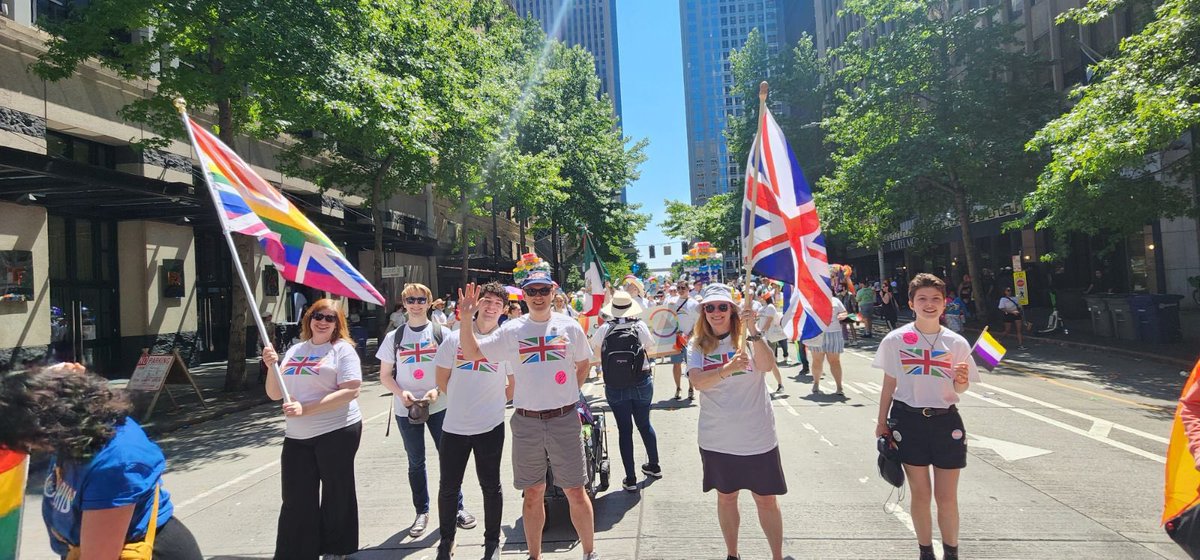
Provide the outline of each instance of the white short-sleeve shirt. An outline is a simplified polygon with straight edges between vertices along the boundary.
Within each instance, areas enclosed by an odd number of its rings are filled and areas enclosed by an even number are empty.
[[[872,366],[883,370],[885,374],[896,379],[896,387],[893,398],[913,407],[945,408],[957,403],[960,397],[954,390],[953,364],[965,361],[968,365],[968,377],[971,382],[980,382],[979,372],[972,355],[972,347],[963,337],[949,329],[941,327],[938,335],[927,335],[916,330],[914,322],[891,331],[880,343]]]
[[[439,368],[448,368],[451,372],[446,394],[440,399],[446,401],[446,415],[444,419],[443,430],[450,433],[467,436],[485,433],[503,423],[507,399],[505,395],[506,380],[513,373],[508,362],[468,361],[463,357],[460,344],[460,331],[455,331],[447,334],[435,357],[435,365]]]
[[[593,351],[599,351],[603,349],[603,341],[605,336],[614,328],[633,328],[637,334],[643,348],[648,351],[653,346],[653,338],[648,326],[643,320],[635,320],[631,325],[627,322],[618,323],[611,321],[604,324],[598,328],[593,336],[594,346]],[[648,358],[644,363],[644,370],[651,370],[652,364]]]
[[[480,349],[487,360],[493,362],[510,362],[515,376],[514,407],[534,411],[557,409],[579,401],[579,390],[575,363],[591,360],[592,350],[584,331],[577,321],[562,313],[552,313],[550,319],[544,322],[536,322],[528,315],[507,321],[498,329],[489,335],[478,339]]]
[[[397,384],[418,399],[422,398],[429,390],[436,388],[436,373],[434,361],[438,349],[438,345],[433,335],[433,324],[428,322],[423,330],[417,332],[409,326],[404,326],[388,333],[380,344],[376,356],[381,362],[386,362],[394,365],[394,373]],[[404,406],[402,396],[397,393],[394,397],[394,411],[399,416],[408,417],[408,408]],[[429,406],[429,413],[433,414],[446,410],[447,400],[440,398]],[[399,346],[393,355],[394,337],[403,328],[404,334]],[[443,329],[443,336],[447,336],[450,332]]]
[[[702,449],[733,455],[746,456],[762,454],[778,446],[774,416],[765,381],[765,372],[754,372],[752,358],[748,371],[737,372],[719,381],[714,387],[699,391],[700,412],[698,426],[698,443]],[[723,367],[736,353],[727,336],[711,353],[704,353],[694,341],[687,347],[687,370],[711,371]]]
[[[345,341],[333,343],[315,344],[305,341],[291,347],[286,353],[280,366],[283,382],[293,400],[303,403],[317,401],[338,389],[339,384],[362,379],[361,361],[351,344]],[[356,399],[338,408],[317,413],[286,417],[285,437],[295,439],[307,439],[349,426],[361,420],[361,412]]]
[[[834,297],[831,301],[832,309],[832,320],[824,332],[841,332],[842,328],[838,316],[841,313],[847,313],[847,309],[843,303],[839,298]]]

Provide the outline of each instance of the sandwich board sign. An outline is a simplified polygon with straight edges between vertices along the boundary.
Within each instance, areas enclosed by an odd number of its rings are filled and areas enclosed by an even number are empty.
[[[155,408],[160,395],[164,390],[177,409],[178,407],[176,399],[167,387],[168,384],[190,384],[203,407],[207,406],[200,391],[178,351],[173,349],[169,354],[151,354],[145,347],[127,386],[127,390],[154,394],[142,420],[149,419]]]

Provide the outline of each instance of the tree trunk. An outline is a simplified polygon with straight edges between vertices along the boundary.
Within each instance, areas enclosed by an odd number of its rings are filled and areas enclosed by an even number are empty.
[[[559,228],[557,218],[556,216],[552,216],[552,236],[551,240],[552,244],[552,260],[555,279],[562,280],[560,267],[559,238]]]
[[[469,208],[467,196],[467,191],[468,185],[464,185],[460,191],[460,214],[462,227],[461,244],[461,281],[460,286],[465,287],[469,281],[469,262],[470,238],[468,224],[468,218]]]
[[[248,313],[258,311],[250,309],[248,298],[237,279],[238,275],[237,270],[232,270],[233,285],[231,291],[231,314],[226,376],[224,386],[224,391],[239,391],[247,389],[248,381],[245,364],[247,356],[246,341],[248,318]],[[241,266],[246,273],[248,279],[256,279],[254,264],[255,240],[247,235],[233,235],[237,255],[231,255],[231,266]],[[232,101],[226,98],[219,101],[217,107],[218,135],[221,141],[232,147],[234,142],[234,131],[232,109]]]
[[[519,231],[519,242],[520,254],[523,254],[527,252],[526,237],[526,218],[524,215],[523,210],[518,207]],[[520,258],[518,254],[518,260]]]
[[[988,318],[988,312],[985,294],[981,290],[979,265],[976,255],[975,245],[970,230],[971,219],[965,191],[957,187],[954,196],[954,201],[963,243],[963,250],[971,280],[973,294],[977,316],[986,322]]]
[[[385,224],[383,193],[383,185],[387,174],[395,159],[395,154],[389,154],[380,166],[372,185],[371,199],[372,217],[374,231],[373,240],[373,277],[376,287],[384,286],[383,272],[384,260],[383,235]],[[381,340],[386,333],[388,325],[387,321],[382,321],[380,325],[379,339]],[[388,303],[385,297],[384,316],[388,314]]]
[[[877,249],[877,256],[879,275],[879,279],[881,283],[887,276],[885,268],[885,263],[883,246],[881,241]]]

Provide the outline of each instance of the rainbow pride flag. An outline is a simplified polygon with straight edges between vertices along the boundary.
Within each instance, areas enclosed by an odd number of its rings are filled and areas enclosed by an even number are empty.
[[[0,560],[15,560],[18,556],[21,517],[27,471],[27,456],[22,453],[0,449]]]
[[[288,280],[331,293],[384,306],[384,299],[370,283],[347,261],[335,244],[285,197],[258,174],[231,149],[189,117],[184,120],[190,130],[208,184],[218,195],[221,206],[218,211],[222,225],[226,231],[254,236],[259,240],[266,254]]]

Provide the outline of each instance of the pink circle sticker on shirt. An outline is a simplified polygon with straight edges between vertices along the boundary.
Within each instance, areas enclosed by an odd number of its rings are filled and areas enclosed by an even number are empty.
[[[555,375],[555,379],[556,383],[560,385],[564,385],[567,380],[567,376],[564,370],[559,370]]]
[[[424,378],[425,374],[425,372],[421,369],[416,369],[413,373],[413,377],[418,380],[420,380]]]
[[[914,344],[918,342],[918,335],[914,332],[909,331],[903,334],[902,339],[906,344]]]

